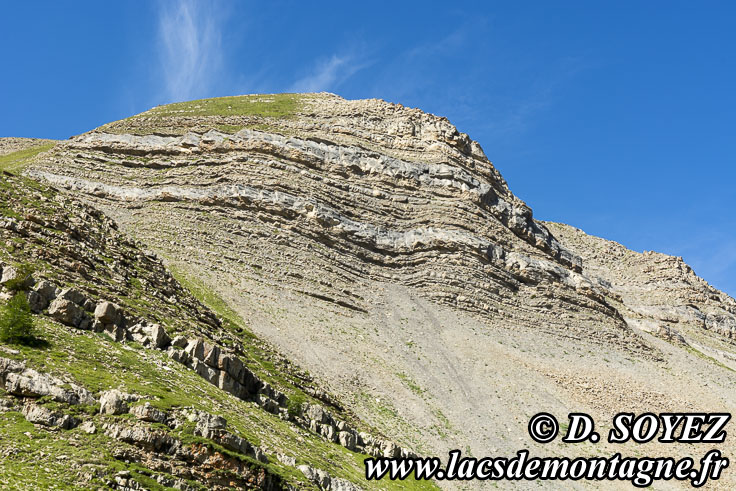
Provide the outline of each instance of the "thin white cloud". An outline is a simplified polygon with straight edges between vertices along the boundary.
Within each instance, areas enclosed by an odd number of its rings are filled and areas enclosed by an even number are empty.
[[[222,63],[220,19],[210,2],[190,0],[168,0],[160,2],[159,21],[159,46],[160,68],[166,98],[170,101],[182,101],[209,95],[217,82]]]
[[[328,59],[317,61],[311,73],[305,77],[300,79],[293,83],[289,90],[291,92],[316,92],[333,90],[359,70],[369,65],[369,63],[359,63],[353,55],[340,56],[334,55]]]

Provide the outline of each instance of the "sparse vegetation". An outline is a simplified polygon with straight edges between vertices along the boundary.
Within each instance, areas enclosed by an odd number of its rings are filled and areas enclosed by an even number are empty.
[[[48,143],[0,156],[0,171],[4,171],[12,173],[16,173],[23,169],[28,162],[34,157],[41,153],[49,150],[56,145],[52,143]]]

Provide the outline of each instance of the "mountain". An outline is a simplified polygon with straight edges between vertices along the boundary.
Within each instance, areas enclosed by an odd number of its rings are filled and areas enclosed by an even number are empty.
[[[90,486],[221,486],[371,488],[362,478],[362,460],[368,455],[445,455],[452,448],[474,456],[512,455],[524,447],[539,455],[636,454],[638,445],[533,443],[526,432],[529,419],[538,412],[591,414],[604,431],[616,412],[734,411],[733,371],[736,367],[736,302],[698,278],[682,260],[654,253],[640,254],[565,225],[540,222],[510,188],[477,143],[442,117],[378,100],[351,101],[323,93],[238,96],[165,105],[58,143],[2,139],[0,166],[23,176],[4,175],[5,226],[3,261],[11,269],[33,264],[34,291],[53,281],[55,297],[43,300],[37,318],[49,347],[6,348],[5,385],[32,370],[83,390],[87,403],[76,405],[49,394],[7,393],[5,419],[43,439],[101,439],[94,444],[111,448],[88,470],[81,455],[66,456],[74,465],[42,472],[19,456],[3,463],[4,470],[32,480],[41,475],[70,483],[83,477]],[[49,432],[50,425],[32,427],[33,413],[47,411],[78,420],[75,429]],[[651,443],[646,450],[651,455],[689,455],[690,445]],[[384,480],[381,488],[430,486],[434,483]],[[104,414],[110,397],[129,407],[125,414]],[[28,450],[55,459],[59,447],[47,446]],[[21,432],[0,440],[8,448],[17,446]],[[734,445],[726,440],[722,452],[733,457]],[[735,483],[727,472],[719,483]],[[98,369],[114,376],[93,377]],[[96,427],[91,437],[82,428]]]

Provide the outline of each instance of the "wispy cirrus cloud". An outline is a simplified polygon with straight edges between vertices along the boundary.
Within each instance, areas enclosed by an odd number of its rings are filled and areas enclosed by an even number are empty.
[[[293,83],[289,89],[290,92],[316,92],[333,90],[361,69],[365,68],[371,64],[370,62],[360,61],[357,56],[351,54],[341,56],[333,55],[329,58],[316,61],[310,73],[306,76]]]
[[[168,101],[180,101],[206,96],[213,90],[222,69],[222,47],[221,28],[222,18],[215,9],[213,3],[206,1],[184,0],[162,0],[159,5],[158,40],[158,54],[160,61],[160,69],[165,96]]]

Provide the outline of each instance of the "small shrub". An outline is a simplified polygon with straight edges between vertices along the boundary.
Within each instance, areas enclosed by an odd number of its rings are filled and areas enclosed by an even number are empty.
[[[307,401],[304,396],[300,394],[294,394],[288,399],[287,404],[287,410],[288,414],[292,417],[296,417],[301,416],[302,410],[302,404]]]
[[[27,289],[27,285],[29,278],[34,274],[33,268],[28,264],[24,264],[17,266],[18,275],[16,278],[5,283],[5,288],[11,291],[19,292]]]
[[[21,292],[15,294],[9,302],[0,308],[0,341],[5,343],[32,344],[37,340],[34,336],[33,320],[30,308],[25,294]]]

